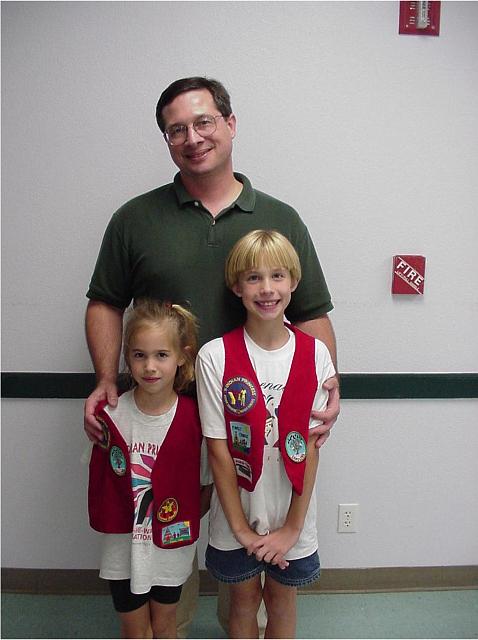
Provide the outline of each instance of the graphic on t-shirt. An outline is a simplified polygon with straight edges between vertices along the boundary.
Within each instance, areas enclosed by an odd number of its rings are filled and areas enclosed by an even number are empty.
[[[230,425],[231,431],[232,442],[233,448],[239,451],[246,453],[250,453],[251,443],[251,429],[249,425],[244,423],[236,422],[231,421]]]
[[[146,455],[139,455],[141,463],[134,463],[131,465],[132,477],[132,484],[134,504],[135,516],[134,522],[139,525],[143,525],[144,527],[151,526],[152,522],[152,507],[153,495],[151,485],[151,472],[155,461],[154,457]]]
[[[264,443],[266,447],[268,444],[268,439],[273,429],[274,417],[270,412],[268,408],[266,407],[267,416],[265,424],[265,441]]]
[[[268,441],[273,431],[274,423],[277,425],[279,407],[274,405],[281,396],[286,385],[272,381],[265,381],[260,384],[268,416],[266,423],[266,444],[275,448],[279,448],[279,441],[277,438],[273,445]]]
[[[264,393],[264,400],[266,404],[266,409],[267,415],[265,427],[265,445],[274,448],[279,448],[279,440],[277,436],[278,430],[277,423],[278,417],[278,409],[274,405],[274,396],[271,395],[267,396]]]
[[[285,387],[283,384],[272,382],[263,382],[260,384],[266,406],[277,397],[278,393],[281,395]]]

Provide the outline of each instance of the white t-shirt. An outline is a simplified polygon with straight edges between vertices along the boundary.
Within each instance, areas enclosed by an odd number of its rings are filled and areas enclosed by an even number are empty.
[[[250,525],[256,532],[262,535],[277,529],[283,525],[290,506],[292,494],[292,485],[287,475],[278,446],[279,435],[277,413],[282,393],[288,377],[295,348],[295,335],[289,331],[289,340],[282,348],[271,351],[262,349],[244,332],[247,351],[261,387],[267,411],[263,469],[253,493],[239,487],[243,510]],[[223,339],[211,340],[200,349],[196,363],[196,371],[199,409],[204,437],[227,439],[222,398],[222,392],[225,357]],[[216,490],[213,491],[209,521],[209,544],[220,550],[233,550],[241,547],[230,528],[221,506]],[[315,485],[304,525],[298,543],[285,555],[288,560],[306,557],[318,549],[316,525],[317,514]],[[324,381],[334,375],[335,371],[327,348],[321,341],[315,340],[315,358],[318,386],[313,405],[315,410],[322,410],[327,405],[328,393],[321,387]],[[320,422],[311,420],[310,427],[316,426]]]
[[[151,471],[158,452],[167,434],[177,408],[177,403],[165,414],[158,416],[150,416],[140,411],[135,402],[133,391],[128,391],[119,397],[117,408],[107,407],[105,408],[122,434],[130,453],[134,502],[134,519],[133,532],[128,534],[103,534],[103,539],[100,569],[100,577],[109,580],[131,579],[131,591],[138,594],[147,593],[153,585],[168,586],[181,586],[191,573],[196,543],[176,549],[161,549],[152,542],[152,510]]]

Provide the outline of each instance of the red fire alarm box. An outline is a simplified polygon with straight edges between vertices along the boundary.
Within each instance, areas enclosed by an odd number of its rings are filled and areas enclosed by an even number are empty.
[[[440,31],[440,10],[441,2],[432,0],[410,0],[406,1],[400,1],[399,20],[399,34],[420,35],[438,36]]]
[[[393,257],[393,269],[392,294],[422,295],[424,293],[425,271],[425,257],[418,255],[397,255]]]

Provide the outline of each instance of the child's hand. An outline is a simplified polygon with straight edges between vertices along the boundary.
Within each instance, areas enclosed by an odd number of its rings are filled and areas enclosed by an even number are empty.
[[[248,556],[255,552],[252,549],[258,542],[263,536],[261,536],[251,529],[247,528],[240,531],[234,534],[239,543],[247,550]]]
[[[279,566],[280,569],[284,569],[289,566],[289,562],[285,559],[283,554],[279,552],[271,542],[270,538],[271,534],[267,534],[258,537],[260,538],[248,547],[248,553],[250,556],[253,552],[258,561],[262,561]]]
[[[278,566],[282,569],[286,568],[289,564],[285,559],[285,555],[296,543],[300,535],[301,531],[286,524],[284,526],[269,534],[264,536],[254,545],[252,550],[258,560],[267,562]]]

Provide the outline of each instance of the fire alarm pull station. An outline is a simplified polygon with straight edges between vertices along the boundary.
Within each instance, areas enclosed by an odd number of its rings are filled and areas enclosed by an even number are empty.
[[[393,257],[393,271],[392,294],[422,295],[424,293],[425,271],[425,257],[417,255],[397,255]]]
[[[426,1],[412,1],[400,1],[399,24],[399,34],[426,35],[438,36],[440,29],[440,8],[441,2],[432,0]]]

